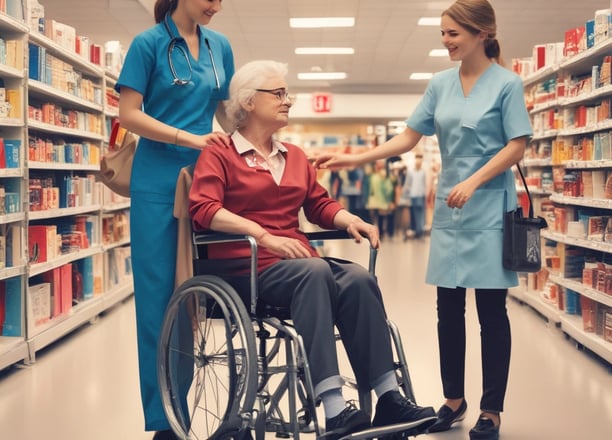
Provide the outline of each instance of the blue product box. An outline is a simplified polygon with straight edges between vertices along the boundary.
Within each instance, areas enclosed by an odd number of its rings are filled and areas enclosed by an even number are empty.
[[[21,140],[13,139],[4,139],[5,150],[6,166],[8,168],[20,168],[20,156]]]
[[[586,42],[587,48],[590,48],[594,46],[595,40],[595,19],[591,19],[586,21],[585,26]]]

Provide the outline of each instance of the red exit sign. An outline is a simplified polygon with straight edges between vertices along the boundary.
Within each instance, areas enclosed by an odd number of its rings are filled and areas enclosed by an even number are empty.
[[[315,113],[328,113],[331,111],[332,101],[332,95],[325,93],[312,93],[312,108]]]

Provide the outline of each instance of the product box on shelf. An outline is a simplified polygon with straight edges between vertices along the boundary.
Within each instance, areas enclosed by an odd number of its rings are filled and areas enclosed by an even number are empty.
[[[582,318],[583,326],[583,330],[586,332],[593,333],[595,332],[598,303],[592,299],[584,295],[580,295],[580,302]]]
[[[51,308],[51,317],[53,318],[58,316],[62,314],[61,301],[61,272],[59,266],[49,271],[43,273],[40,277],[45,283],[49,283],[51,287],[51,302],[50,300]]]
[[[14,277],[0,281],[0,289],[3,289],[4,293],[4,311],[5,315],[3,325],[0,329],[0,334],[3,336],[22,336],[22,306],[21,285],[21,281],[19,277]]]
[[[28,297],[26,302],[27,306],[27,320],[28,334],[35,334],[36,328],[48,322],[51,317],[51,285],[48,283],[41,283],[39,284],[28,286]]]
[[[573,56],[577,54],[586,48],[586,31],[585,26],[579,26],[575,28],[570,29],[565,32],[564,44],[564,56],[569,57]]]
[[[606,341],[612,343],[612,310],[605,312],[604,317],[604,327],[603,336]]]
[[[44,6],[40,4],[37,0],[29,0],[28,4],[29,8],[29,18],[30,30],[38,32],[44,34],[45,28],[45,17]]]
[[[611,9],[602,9],[595,11],[594,22],[594,45],[600,44],[609,38],[610,18]]]
[[[39,263],[49,261],[57,257],[57,230],[55,225],[28,225],[28,241],[29,259],[31,263]]]
[[[585,25],[586,45],[587,50],[595,45],[595,19],[591,19],[586,21]]]

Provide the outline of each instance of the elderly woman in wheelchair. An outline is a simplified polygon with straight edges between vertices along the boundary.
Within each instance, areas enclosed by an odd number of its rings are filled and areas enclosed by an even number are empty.
[[[413,435],[422,432],[434,421],[435,411],[430,407],[420,407],[400,393],[393,363],[392,348],[380,292],[374,276],[358,264],[334,258],[320,258],[299,226],[298,214],[301,208],[309,221],[325,229],[345,230],[358,242],[365,236],[376,249],[380,243],[377,229],[344,209],[317,181],[316,171],[299,147],[274,140],[274,132],[287,125],[293,98],[287,93],[287,65],[272,61],[255,61],[245,65],[235,73],[231,83],[227,113],[237,130],[231,135],[231,148],[213,146],[203,149],[193,173],[193,181],[189,195],[189,211],[195,229],[253,236],[259,249],[257,259],[257,288],[260,301],[273,306],[287,307],[297,332],[301,335],[305,347],[315,394],[321,400],[325,416],[326,438],[340,438],[368,428],[414,421]],[[338,330],[358,384],[374,391],[377,397],[375,414],[372,421],[369,414],[344,398],[342,391],[343,380],[339,373],[334,326]],[[208,260],[249,257],[249,245],[239,242],[208,246]],[[242,273],[236,268],[236,277]]]

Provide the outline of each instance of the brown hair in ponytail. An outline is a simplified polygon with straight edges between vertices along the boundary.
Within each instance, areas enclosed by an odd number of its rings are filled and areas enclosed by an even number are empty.
[[[493,59],[500,65],[504,64],[501,54],[501,50],[499,42],[496,37],[497,31],[495,12],[491,4],[486,0],[458,0],[441,14],[446,15],[473,34],[478,34],[481,32],[487,33],[487,38],[484,43],[485,54],[488,58]]]
[[[165,14],[172,13],[176,8],[179,0],[156,0],[154,8],[154,13],[155,23],[159,23],[164,20]]]

